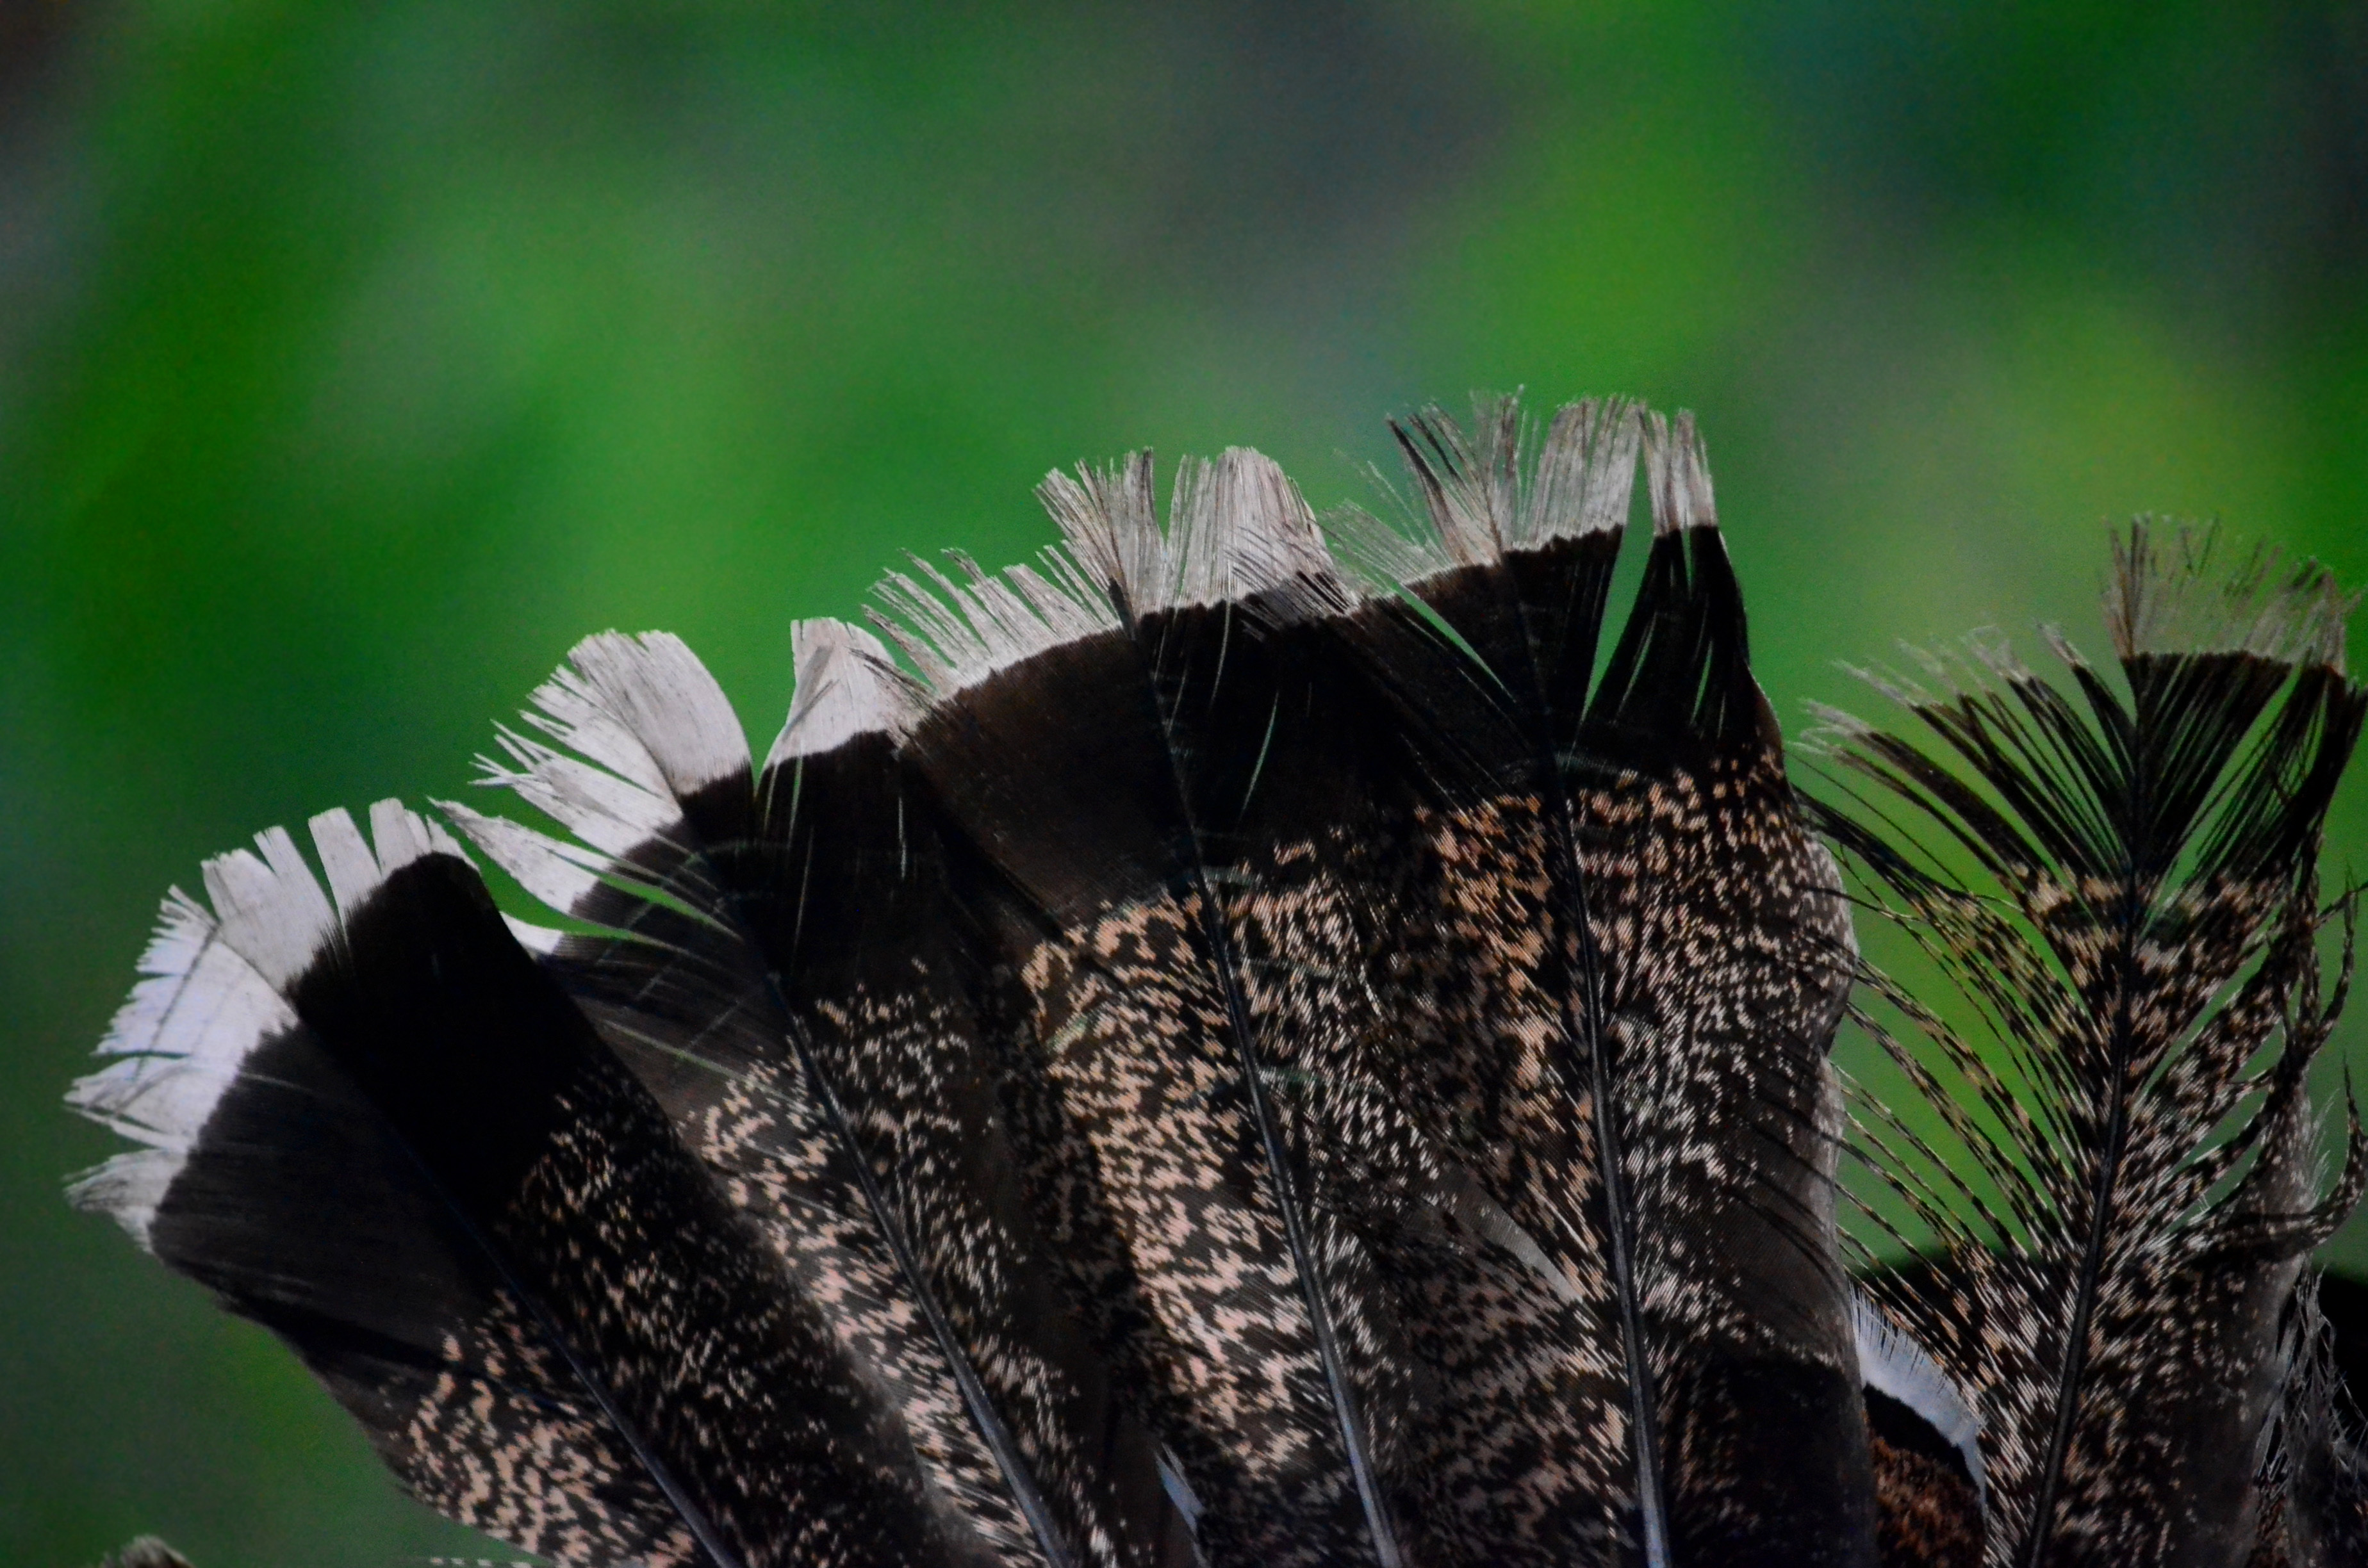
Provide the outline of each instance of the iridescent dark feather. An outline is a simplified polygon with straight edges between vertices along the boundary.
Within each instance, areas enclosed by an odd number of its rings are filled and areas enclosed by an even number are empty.
[[[1913,699],[1957,760],[1857,728],[1841,756],[1957,835],[1937,862],[1880,813],[1813,812],[1999,1030],[2002,1066],[1858,959],[1839,869],[1790,787],[1694,431],[1620,403],[1574,404],[1535,439],[1509,401],[1400,427],[1416,499],[1404,526],[1314,514],[1275,466],[1246,450],[1182,468],[1163,523],[1147,456],[1043,484],[1064,544],[1007,574],[920,563],[883,584],[875,635],[831,621],[796,628],[797,699],[761,764],[716,684],[674,638],[602,634],[578,646],[488,768],[545,826],[446,804],[449,820],[559,922],[504,920],[455,839],[387,802],[370,846],[340,812],[313,822],[322,882],[285,833],[208,865],[211,910],[178,894],[78,1107],[148,1145],[85,1177],[77,1193],[304,1357],[416,1494],[455,1517],[568,1564],[1013,1568],[1507,1568],[2359,1561],[2368,1490],[2340,1357],[2300,1262],[2357,1196],[2362,1163],[2321,1191],[2304,1075],[2340,999],[2320,992],[2317,834],[2364,702],[2336,665],[2340,612],[2319,576],[2261,597],[2226,651],[2179,631],[2208,588],[2132,547],[2115,603],[2129,699],[2078,667],[2086,710],[2002,662],[2004,687]],[[1938,1249],[1854,1283],[1835,1219],[1844,1101],[1827,1053],[1860,979],[1931,1036],[1884,1035],[1953,1142],[1942,1153],[1873,1106],[1860,1140],[1897,1178]],[[1653,523],[1634,605],[1610,606],[1641,455]]]

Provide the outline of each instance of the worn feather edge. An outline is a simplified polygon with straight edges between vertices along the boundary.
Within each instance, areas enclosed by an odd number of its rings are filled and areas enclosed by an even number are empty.
[[[679,800],[719,781],[748,774],[749,751],[736,715],[715,682],[689,648],[671,633],[647,632],[631,636],[607,631],[579,641],[555,673],[533,692],[521,720],[543,740],[504,728],[497,732],[506,761],[480,756],[480,786],[507,789],[567,828],[598,855],[586,855],[518,827],[481,841],[490,855],[496,841],[515,858],[537,840],[550,852],[529,857],[548,886],[538,887],[507,860],[496,859],[553,908],[565,911],[612,858],[675,830],[682,820]],[[461,810],[454,819],[481,826],[491,819]],[[561,859],[573,863],[574,875],[560,869]]]
[[[1290,620],[1353,608],[1360,594],[1341,573],[1300,489],[1271,460],[1249,449],[1233,448],[1212,462],[1190,460],[1180,465],[1167,528],[1161,528],[1152,499],[1150,454],[1138,451],[1116,465],[1048,474],[1037,495],[1064,536],[1063,544],[1041,552],[1036,562],[989,574],[966,554],[948,552],[961,579],[916,556],[913,573],[891,573],[879,584],[870,619],[919,671],[928,695],[941,701],[1041,653],[1158,612],[1259,601],[1266,615]]]
[[[1281,596],[1293,614],[1339,606],[1348,593],[1313,512],[1296,485],[1273,460],[1248,448],[1231,448],[1212,461],[1188,459],[1178,466],[1166,528],[1161,529],[1154,506],[1151,454],[1137,451],[1117,466],[1047,474],[1036,494],[1064,533],[1067,556],[1107,601],[1134,619],[1165,611]]]
[[[1656,536],[1717,527],[1713,492],[1704,449],[1693,413],[1682,409],[1670,420],[1656,412],[1646,414],[1644,433],[1645,462]]]
[[[728,700],[691,649],[671,633],[653,631],[629,636],[610,631],[585,638],[571,650],[566,661],[532,695],[525,721],[561,745],[620,775],[655,796],[686,797],[716,781],[746,773],[750,760],[746,738]]]
[[[111,1215],[146,1249],[157,1210],[199,1142],[213,1110],[261,1041],[299,1023],[282,992],[340,937],[343,920],[394,871],[431,853],[466,858],[445,830],[389,799],[370,810],[374,852],[343,809],[319,814],[309,824],[331,887],[327,896],[286,829],[276,826],[256,836],[257,852],[237,849],[206,862],[203,874],[212,910],[176,887],[163,900],[156,929],[137,967],[142,977],[115,1016],[96,1054],[119,1060],[74,1082],[65,1098],[72,1109],[143,1147],[116,1155],[74,1179],[67,1192],[77,1207]]]
[[[535,689],[520,719],[549,743],[504,729],[499,733],[507,763],[481,756],[479,786],[507,789],[575,835],[581,844],[555,838],[513,820],[440,799],[433,802],[479,849],[532,896],[556,913],[568,916],[603,881],[633,884],[639,880],[618,858],[649,840],[672,836],[684,824],[681,798],[725,779],[748,776],[749,751],[735,711],[696,654],[673,633],[605,631],[580,640],[552,676]],[[566,933],[504,915],[514,936],[540,957],[554,952]],[[611,932],[616,939],[646,940],[631,932]]]
[[[2120,659],[2239,653],[2288,667],[2323,666],[2344,676],[2348,619],[2363,595],[2344,590],[2329,567],[2313,559],[2291,563],[2275,547],[2256,547],[2232,574],[2216,562],[2220,529],[2141,515],[2112,539],[2113,566],[2100,600],[2113,653]],[[1931,647],[1901,642],[1897,651],[1940,687],[1932,690],[1895,668],[1837,665],[1884,699],[1910,712],[1988,688],[1992,681],[2009,685],[2042,678],[2017,656],[2006,634],[1993,626],[1968,632],[1952,645]],[[1795,743],[1812,754],[1835,757],[1879,732],[1879,727],[1845,709],[1812,702],[1806,708],[1817,723]],[[2092,666],[2060,627],[2041,626],[2040,635],[2065,665],[2081,670]]]
[[[508,789],[577,835],[588,850],[546,838],[514,824],[502,841],[508,849],[535,839],[583,877],[609,867],[611,858],[677,828],[682,821],[681,799],[719,781],[749,774],[749,751],[735,712],[698,656],[672,633],[649,632],[629,637],[610,631],[580,640],[552,676],[534,690],[521,719],[551,744],[504,730],[500,739],[507,762],[481,756],[479,786]],[[579,895],[589,882],[571,877],[569,891]],[[564,912],[573,903],[537,893]],[[467,812],[475,823],[499,821]]]
[[[794,623],[791,632],[795,687],[784,724],[765,758],[767,770],[791,758],[825,754],[864,733],[881,733],[900,742],[919,715],[927,694],[894,664],[885,646],[869,631],[838,619],[818,619]]]
[[[1961,1388],[1910,1334],[1892,1321],[1869,1297],[1853,1289],[1850,1298],[1850,1318],[1862,1383],[1907,1406],[1931,1426],[1963,1458],[1987,1511],[1986,1478],[1979,1439],[1983,1423]]]
[[[557,672],[533,693],[523,720],[557,745],[503,732],[507,762],[480,757],[481,786],[509,790],[580,837],[581,844],[554,837],[516,821],[442,800],[434,802],[483,852],[541,903],[567,915],[601,882],[639,881],[617,858],[641,844],[677,833],[684,821],[680,796],[747,771],[750,757],[736,715],[696,654],[672,634],[607,632],[579,642]],[[767,765],[832,749],[860,733],[881,732],[900,738],[919,710],[915,687],[873,636],[843,622],[816,619],[791,629],[798,681],[785,724],[768,755]],[[505,916],[525,946],[550,953],[565,934]]]
[[[2344,669],[2346,619],[2362,597],[2343,590],[2328,567],[2312,559],[2291,563],[2275,546],[2256,546],[2232,572],[2221,566],[2221,531],[2215,523],[2199,527],[2143,515],[2113,540],[2113,569],[2104,593],[2104,613],[2116,653],[2124,660],[2152,653],[2244,653],[2278,664]]]
[[[1529,437],[1535,427],[1519,418],[1515,399],[1483,400],[1476,403],[1472,431],[1492,444],[1484,452],[1443,410],[1429,407],[1397,428],[1422,490],[1420,506],[1399,500],[1400,525],[1352,506],[1326,517],[1326,524],[1344,564],[1363,582],[1383,591],[1416,587],[1426,580],[1470,565],[1494,563],[1513,551],[1621,529],[1626,525],[1643,435],[1642,406],[1628,398],[1581,399],[1560,406],[1532,453]],[[1417,432],[1438,444],[1451,458],[1445,469],[1417,451],[1409,437]]]

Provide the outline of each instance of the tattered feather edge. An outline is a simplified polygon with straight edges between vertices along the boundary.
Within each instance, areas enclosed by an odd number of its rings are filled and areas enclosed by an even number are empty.
[[[620,859],[635,846],[679,832],[682,798],[749,770],[749,751],[737,715],[695,653],[671,632],[624,634],[609,631],[580,640],[556,672],[534,690],[520,721],[533,734],[496,726],[502,757],[478,756],[479,786],[507,789],[582,841],[569,842],[443,799],[430,802],[530,895],[564,917],[597,885],[607,881],[667,902]],[[551,955],[567,933],[504,915],[515,937],[539,958]],[[620,939],[647,940],[631,933],[614,932]]]
[[[193,1568],[188,1561],[160,1538],[154,1535],[142,1535],[132,1540],[102,1560],[97,1568]]]
[[[793,623],[791,636],[795,685],[787,720],[764,761],[767,770],[796,757],[823,755],[865,733],[881,733],[899,743],[926,708],[927,689],[894,664],[885,646],[869,631],[840,620],[823,619]]]
[[[913,573],[892,572],[878,585],[869,619],[912,662],[929,698],[941,701],[1042,652],[1160,613],[1191,608],[1258,605],[1268,617],[1288,620],[1346,611],[1363,597],[1336,564],[1315,515],[1295,484],[1269,459],[1236,447],[1212,462],[1188,459],[1179,468],[1165,528],[1154,503],[1152,457],[1140,451],[1113,465],[1048,474],[1037,495],[1064,535],[1064,543],[1041,552],[1036,562],[990,574],[965,553],[947,552],[961,580],[916,555]]]
[[[116,1155],[74,1179],[68,1196],[77,1207],[111,1215],[148,1251],[154,1216],[200,1139],[214,1108],[263,1039],[299,1023],[282,991],[342,935],[343,920],[396,870],[432,853],[467,857],[443,827],[387,799],[370,808],[373,849],[343,809],[318,814],[308,824],[330,888],[327,897],[288,830],[276,826],[256,836],[256,850],[237,849],[206,861],[202,876],[212,910],[176,887],[163,900],[157,928],[138,966],[142,978],[116,1015],[96,1054],[119,1060],[74,1083],[66,1101],[78,1113],[143,1147]]]
[[[2344,674],[2347,618],[2362,596],[2342,591],[2329,568],[2313,559],[2290,563],[2274,546],[2256,546],[2233,572],[2221,569],[2222,533],[2217,522],[2196,525],[2143,516],[2113,541],[2113,570],[2104,596],[2104,612],[2114,650],[2124,660],[2155,653],[2245,653],[2283,665],[2323,665]]]
[[[507,764],[481,756],[482,786],[507,788],[577,835],[575,844],[449,801],[435,802],[485,855],[554,912],[574,920],[583,900],[601,884],[715,927],[735,942],[749,939],[724,911],[712,912],[678,890],[656,887],[620,857],[653,841],[677,843],[695,857],[700,847],[680,841],[689,824],[683,797],[724,779],[751,778],[746,740],[729,699],[693,652],[672,633],[652,632],[628,637],[610,631],[580,641],[552,677],[536,689],[522,720],[556,746],[501,731]],[[866,733],[900,740],[919,712],[920,691],[871,635],[840,621],[813,619],[791,627],[797,684],[785,724],[768,752],[767,767],[830,751]],[[1053,1521],[1036,1477],[984,1389],[968,1349],[959,1342],[859,1151],[848,1151],[880,1239],[921,1314],[962,1408],[1006,1486],[1019,1526],[1054,1565],[1076,1560],[1066,1536]],[[565,934],[512,922],[532,951],[552,953]],[[826,1082],[817,1085],[825,1115],[843,1139],[853,1130]],[[972,1491],[957,1471],[928,1466],[936,1483],[958,1497]],[[601,927],[605,939],[666,949],[643,931]],[[991,1541],[1005,1542],[973,1499],[964,1513]]]
[[[569,919],[586,895],[604,883],[713,925],[714,917],[645,881],[622,857],[642,844],[676,839],[686,824],[682,799],[721,780],[751,777],[749,752],[735,711],[694,652],[670,633],[620,634],[610,631],[580,641],[552,677],[536,688],[521,719],[547,741],[497,726],[502,758],[480,755],[478,786],[507,790],[575,836],[573,842],[450,800],[432,801],[487,857],[544,906]],[[832,750],[866,733],[900,740],[923,710],[924,692],[871,633],[843,622],[817,619],[792,624],[791,645],[798,680],[785,722],[767,754],[766,768]],[[547,957],[567,933],[504,916],[525,947]],[[643,932],[603,929],[611,939],[653,943]]]
[[[2113,567],[2100,601],[2112,645],[2117,659],[2239,653],[2291,668],[2324,667],[2344,676],[2347,618],[2363,594],[2343,591],[2329,567],[2311,558],[2290,565],[2274,547],[2258,547],[2230,574],[2217,570],[2220,529],[2142,514],[2112,538]],[[1937,690],[1892,667],[1837,665],[1896,706],[1913,711],[1951,699],[2039,678],[1997,627],[1984,627],[1937,649],[1902,641],[1897,651],[1936,685]],[[1876,733],[1878,727],[1842,708],[1812,702],[1806,708],[1818,723],[1796,743],[1813,754],[1838,757],[1852,743]],[[2063,664],[2077,670],[2094,667],[2058,626],[2044,625],[2039,634]]]
[[[1397,496],[1400,521],[1391,523],[1352,505],[1326,517],[1345,565],[1363,581],[1384,592],[1404,589],[1459,568],[1497,562],[1511,551],[1625,528],[1641,447],[1648,434],[1642,404],[1622,398],[1579,400],[1558,408],[1542,438],[1513,396],[1475,399],[1471,434],[1435,404],[1391,426],[1418,493],[1418,504]],[[1697,442],[1693,447],[1686,497],[1699,495],[1701,515],[1709,519],[1711,490]],[[1680,413],[1678,428],[1691,441],[1692,415]],[[1665,478],[1657,449],[1647,472]],[[1376,486],[1395,495],[1386,479],[1375,472]]]
[[[1269,460],[1250,449],[1230,448],[1212,462],[1189,459],[1179,467],[1165,528],[1156,514],[1152,456],[1139,451],[1114,464],[1049,473],[1037,493],[1064,541],[997,575],[960,551],[948,552],[953,574],[914,555],[912,571],[886,574],[866,616],[920,674],[864,724],[902,735],[926,702],[945,699],[1041,653],[1149,615],[1185,608],[1258,604],[1267,615],[1292,620],[1349,612],[1372,597],[1406,593],[1433,576],[1558,540],[1614,531],[1625,527],[1641,456],[1656,536],[1717,527],[1713,488],[1695,415],[1682,410],[1671,420],[1625,398],[1582,400],[1561,406],[1539,442],[1511,397],[1479,403],[1474,441],[1436,406],[1394,426],[1424,490],[1424,506],[1403,529],[1352,506],[1317,518],[1294,483]],[[900,673],[888,665],[869,680],[893,686]]]

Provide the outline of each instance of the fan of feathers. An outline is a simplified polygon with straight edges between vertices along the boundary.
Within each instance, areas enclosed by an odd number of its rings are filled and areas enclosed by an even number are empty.
[[[206,863],[202,899],[172,892],[136,985],[72,1104],[136,1142],[73,1190],[302,1358],[426,1504],[550,1561],[609,1568],[1446,1568],[2368,1564],[2368,1452],[2311,1258],[2368,1183],[2368,1143],[2309,1093],[2349,978],[2355,891],[2321,892],[2322,826],[2368,704],[2342,666],[2345,598],[2319,567],[2213,558],[2210,535],[2139,524],[2114,545],[2105,663],[2053,634],[2041,669],[1990,638],[1876,683],[1884,723],[1826,713],[1797,777],[1748,662],[1745,615],[1694,427],[1616,401],[1564,407],[1540,434],[1508,400],[1397,427],[1411,482],[1402,517],[1315,516],[1279,469],[1247,449],[1180,468],[1162,520],[1148,455],[1044,481],[1064,544],[1000,574],[959,556],[887,578],[871,623],[798,626],[795,702],[761,761],[712,678],[672,636],[599,634],[578,645],[484,768],[525,818],[450,803],[328,812]],[[1641,460],[1652,524],[1633,605],[1610,605]],[[1845,1025],[1880,1047],[1861,1085],[1828,1061]],[[533,923],[497,908],[484,864],[550,908]]]

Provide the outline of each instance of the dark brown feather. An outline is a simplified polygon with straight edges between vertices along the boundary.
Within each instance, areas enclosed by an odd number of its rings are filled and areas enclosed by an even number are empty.
[[[1417,498],[1406,528],[1312,511],[1256,453],[1185,466],[1163,525],[1147,456],[1042,487],[1066,543],[1007,574],[919,563],[882,585],[879,640],[832,621],[796,629],[797,701],[761,766],[712,678],[671,637],[593,637],[541,690],[494,776],[564,835],[450,805],[448,815],[561,923],[502,923],[454,843],[388,803],[373,852],[338,812],[313,824],[335,909],[286,834],[208,867],[213,912],[178,895],[80,1107],[150,1145],[86,1177],[78,1194],[297,1348],[425,1500],[530,1550],[582,1565],[1043,1568],[1906,1568],[2359,1563],[2368,1551],[2368,1452],[2341,1374],[2342,1290],[2319,1297],[2305,1261],[2368,1184],[2368,1141],[2326,1182],[2306,1077],[2342,1004],[2352,897],[2322,908],[2314,875],[2324,813],[2368,709],[2340,668],[2342,603],[2319,572],[2217,574],[2140,528],[2109,598],[2119,678],[2073,655],[2061,687],[1989,645],[1947,691],[1902,690],[1928,740],[1839,722],[1837,772],[1863,796],[1804,808],[1749,662],[1744,611],[1695,431],[1615,402],[1564,409],[1535,445],[1509,400],[1399,427]],[[1835,1221],[1844,1098],[1827,1055],[1846,1013],[1873,1032],[1930,1115],[1861,1096],[1855,1143],[1896,1185],[1915,1256],[1880,1266]],[[1816,825],[1964,1001],[1950,1006],[1861,962],[1839,869]],[[1654,519],[1634,604],[1609,613],[1641,451]],[[2327,985],[2319,949],[2341,922],[2345,970]]]

